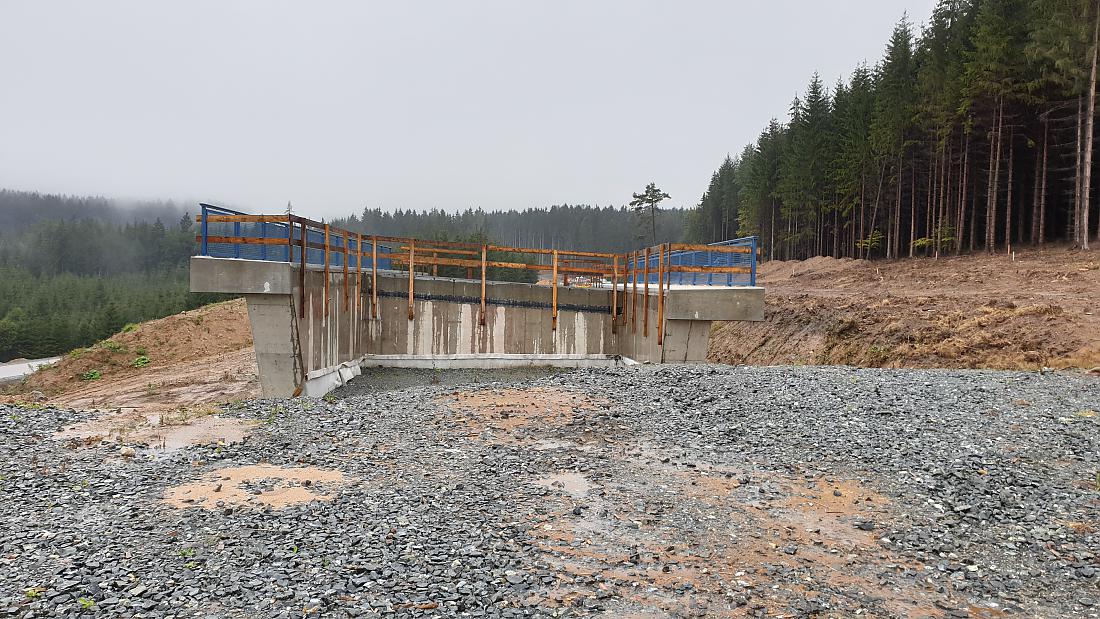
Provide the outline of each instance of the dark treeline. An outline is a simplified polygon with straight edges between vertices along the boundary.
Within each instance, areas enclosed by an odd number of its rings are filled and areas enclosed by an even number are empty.
[[[149,221],[160,219],[165,222],[178,220],[185,210],[170,201],[146,201],[125,203],[100,197],[82,197],[9,190],[0,188],[0,236],[16,234],[42,220],[92,219],[106,223],[123,224],[138,219]]]
[[[77,347],[86,346],[117,332],[126,324],[165,316],[215,300],[212,295],[192,295],[187,289],[187,261],[195,246],[193,220],[180,210],[163,210],[163,203],[150,204],[150,212],[171,217],[167,224],[160,219],[127,221],[127,217],[145,217],[146,209],[120,209],[100,199],[53,196],[0,190],[0,219],[9,222],[19,214],[33,214],[33,221],[0,226],[0,362],[16,358],[39,358],[60,354]]]
[[[387,212],[380,209],[364,209],[361,214],[334,221],[334,225],[365,234],[422,238],[437,240],[466,240],[477,237],[499,244],[516,247],[573,249],[595,251],[622,252],[634,250],[649,244],[649,222],[627,207],[575,205],[560,205],[547,208],[532,208],[519,211],[485,211],[477,208],[451,214],[437,209],[426,211],[402,210]],[[657,218],[657,236],[661,241],[680,242],[683,238],[687,211],[680,209],[666,209],[659,212]]]
[[[942,0],[919,35],[904,17],[895,27],[883,57],[875,66],[858,65],[847,80],[828,87],[815,73],[804,93],[792,102],[786,122],[771,121],[756,142],[722,163],[688,222],[689,239],[710,242],[736,235],[759,234],[770,257],[790,259],[819,255],[869,257],[958,254],[963,251],[1002,251],[1012,246],[1062,240],[1085,249],[1098,229],[1092,178],[1099,1],[1095,0]]]

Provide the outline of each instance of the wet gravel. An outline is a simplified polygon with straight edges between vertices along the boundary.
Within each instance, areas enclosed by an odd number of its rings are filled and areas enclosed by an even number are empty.
[[[439,399],[458,390],[462,375],[423,386],[381,392],[355,385],[324,400],[246,401],[224,414],[258,421],[257,429],[241,444],[197,446],[169,453],[139,449],[132,458],[115,442],[80,447],[51,437],[85,412],[0,406],[0,616],[222,617],[617,616],[645,610],[649,599],[670,601],[646,616],[930,616],[967,617],[982,609],[1019,617],[1098,617],[1100,609],[1100,379],[1077,374],[782,367],[637,366],[505,378],[512,388],[558,388],[592,395],[592,407],[578,407],[557,427],[515,427],[507,415],[494,424],[471,425],[468,412],[447,409]],[[646,539],[697,539],[701,529],[735,538],[751,532],[723,528],[734,504],[762,514],[774,509],[786,481],[856,478],[892,504],[878,516],[842,524],[874,541],[870,552],[849,554],[849,570],[875,574],[861,583],[825,579],[806,584],[821,573],[800,560],[814,549],[795,540],[774,545],[775,556],[708,592],[685,584],[630,587],[608,574],[572,571],[540,538],[547,523],[602,523],[620,539],[636,538],[608,568],[662,570],[677,562],[644,544]],[[260,463],[339,470],[349,480],[344,485],[306,489],[331,498],[278,509],[258,505],[179,509],[162,502],[166,491],[220,469]],[[705,471],[722,471],[731,488],[722,512],[664,482]],[[602,490],[577,493],[536,482],[563,471],[576,473]],[[698,560],[716,572],[733,559],[706,552]],[[553,589],[579,592],[566,603],[548,603]],[[890,604],[907,591],[913,599],[911,613]],[[573,541],[567,549],[579,556],[587,542]]]
[[[498,385],[522,383],[538,378],[557,375],[570,370],[546,366],[534,366],[498,369],[438,369],[416,368],[399,369],[378,367],[364,368],[361,376],[334,391],[332,395],[342,399],[355,396],[406,389],[414,387],[451,386],[481,384],[494,384]]]

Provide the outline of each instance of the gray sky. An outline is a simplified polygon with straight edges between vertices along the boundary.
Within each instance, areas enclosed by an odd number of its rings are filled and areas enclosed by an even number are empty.
[[[292,199],[296,213],[329,218],[368,206],[386,208],[505,209],[568,203],[622,204],[652,180],[673,196],[673,205],[694,205],[722,158],[754,140],[769,118],[783,114],[816,69],[830,85],[862,60],[878,60],[894,23],[906,11],[917,24],[927,20],[935,0],[769,1],[482,1],[298,2],[199,0],[160,2],[0,0],[0,187],[115,197],[215,201],[257,212],[278,212]]]

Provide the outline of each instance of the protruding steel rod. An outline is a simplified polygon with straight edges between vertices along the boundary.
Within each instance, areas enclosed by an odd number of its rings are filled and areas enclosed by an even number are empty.
[[[343,237],[343,274],[344,310],[346,313],[349,309],[349,285],[348,248],[349,238],[348,233],[344,230]]]
[[[287,262],[293,264],[294,261],[293,256],[293,216],[288,214],[287,217],[287,227],[288,231],[287,244],[288,253]]]
[[[618,257],[614,256],[612,264],[612,275],[611,282],[612,286],[611,303],[611,327],[612,333],[616,333],[616,329],[618,305],[617,284],[618,262]]]
[[[327,319],[330,307],[329,290],[330,264],[330,225],[324,224],[324,264],[323,301],[324,314]]]
[[[554,249],[552,256],[552,331],[556,331],[558,312],[557,302],[558,294],[558,252]]]
[[[377,264],[378,260],[377,253],[377,239],[373,235],[371,239],[372,249],[372,278],[371,301],[372,317],[377,320],[378,316],[378,309],[377,292],[378,288],[377,269]]]
[[[644,257],[643,276],[644,280],[643,285],[643,337],[648,337],[648,319],[649,297],[648,293],[649,287],[649,270],[650,248],[646,247],[644,253]]]
[[[658,268],[658,290],[657,288],[658,300],[657,333],[657,343],[659,347],[663,344],[664,294],[665,262],[664,264],[665,244],[659,245]]]
[[[414,318],[414,279],[415,251],[415,241],[410,240],[409,245],[409,262],[408,267],[409,271],[408,294],[408,318],[411,322]]]
[[[300,299],[299,318],[305,318],[305,310],[306,300],[305,291],[307,263],[307,233],[306,222],[302,221],[300,227],[300,254],[299,287]]]
[[[632,333],[636,333],[637,329],[637,276],[638,278],[637,269],[638,253],[636,250],[632,253],[631,270],[632,289],[631,300],[631,329]]]
[[[483,244],[481,250],[481,297],[479,322],[483,327],[486,323],[486,293],[487,271],[487,246]]]
[[[362,234],[357,232],[357,239],[356,254],[357,262],[356,269],[357,273],[356,284],[356,309],[362,317],[362,299],[363,295],[362,286],[362,277],[363,279],[362,266],[363,251],[362,244]]]

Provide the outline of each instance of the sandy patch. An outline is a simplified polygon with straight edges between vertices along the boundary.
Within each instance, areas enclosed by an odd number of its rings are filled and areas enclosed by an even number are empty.
[[[556,489],[575,497],[584,496],[590,490],[597,487],[582,475],[574,472],[562,472],[533,481],[534,485],[545,487],[551,489]]]
[[[455,421],[466,424],[472,431],[494,441],[514,441],[530,438],[533,433],[542,433],[559,429],[570,424],[579,413],[596,410],[607,406],[606,401],[578,392],[542,387],[536,388],[468,391],[440,397],[437,401],[457,414]]]
[[[334,497],[325,491],[347,484],[347,480],[341,471],[313,467],[284,467],[272,465],[251,465],[218,469],[207,475],[204,479],[172,488],[166,491],[163,502],[175,508],[200,507],[211,510],[229,506],[270,506],[276,509],[318,501],[329,501]]]

